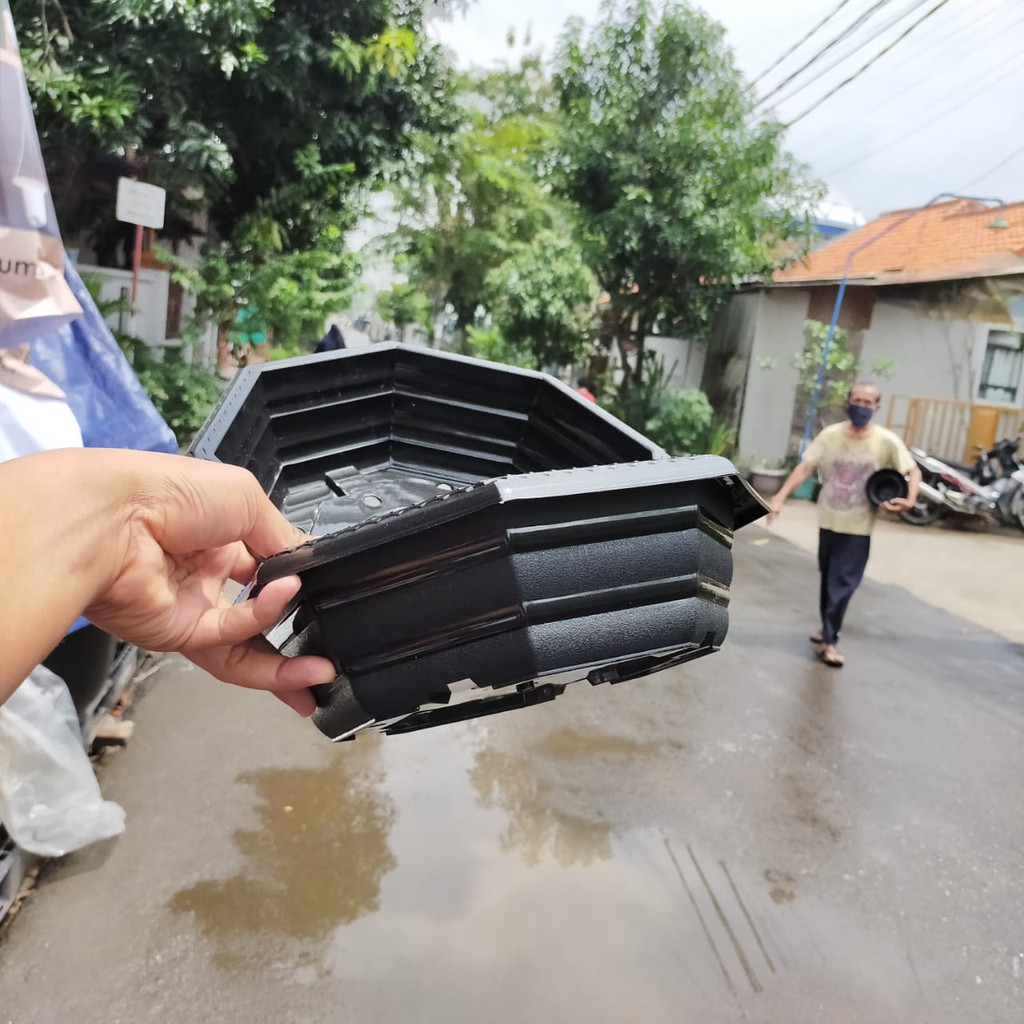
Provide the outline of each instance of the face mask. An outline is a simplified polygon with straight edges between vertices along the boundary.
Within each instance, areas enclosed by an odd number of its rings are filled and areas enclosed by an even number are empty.
[[[858,429],[866,426],[870,421],[875,410],[867,407],[852,405],[847,405],[846,410],[847,415],[853,426]]]

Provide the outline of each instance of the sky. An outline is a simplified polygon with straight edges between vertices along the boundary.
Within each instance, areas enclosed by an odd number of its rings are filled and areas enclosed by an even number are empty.
[[[791,126],[786,137],[787,148],[829,186],[835,197],[873,218],[884,211],[922,205],[943,191],[1024,202],[1024,2],[1020,0],[948,0],[858,79]],[[838,14],[777,68],[757,81],[758,96],[764,96],[873,6],[876,13],[774,97],[776,117],[785,122],[797,117],[935,6],[941,0],[847,0]],[[520,41],[529,33],[531,49],[551,58],[567,18],[576,16],[593,25],[599,17],[602,0],[470,0],[467,13],[434,24],[433,34],[454,52],[458,65],[494,66],[511,59],[506,37],[512,29]],[[842,0],[704,0],[696,5],[725,27],[739,66],[749,81],[756,79]],[[849,56],[814,82],[811,77],[848,52]]]

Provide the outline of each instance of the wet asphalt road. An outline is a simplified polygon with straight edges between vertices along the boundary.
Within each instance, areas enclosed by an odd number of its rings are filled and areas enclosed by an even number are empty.
[[[844,641],[849,666],[838,673],[816,663],[806,638],[817,586],[812,557],[752,526],[738,536],[731,633],[723,652],[679,670],[612,688],[571,687],[556,704],[415,735],[333,746],[271,699],[216,684],[175,663],[138,702],[135,739],[104,771],[104,792],[129,810],[125,836],[54,866],[0,944],[0,1020],[20,1024],[141,1022],[544,1022],[718,1024],[735,1021],[918,1024],[1021,1024],[1024,1013],[1024,651],[891,585],[867,582],[855,600]]]

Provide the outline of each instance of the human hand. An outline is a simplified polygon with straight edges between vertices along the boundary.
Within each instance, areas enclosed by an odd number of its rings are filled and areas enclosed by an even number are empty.
[[[227,581],[248,582],[256,571],[259,558],[299,545],[308,539],[275,509],[250,473],[234,467],[181,457],[111,452],[110,463],[122,465],[133,478],[122,527],[115,539],[119,547],[112,578],[84,613],[94,623],[143,649],[177,651],[221,680],[272,692],[301,715],[311,715],[316,705],[309,687],[333,681],[337,673],[330,661],[315,657],[285,658],[260,634],[276,623],[299,588],[298,576],[277,580],[265,587],[256,599],[233,604],[223,591]]]
[[[784,506],[785,499],[776,494],[769,502],[769,513],[766,522],[770,524],[780,515]]]
[[[908,498],[902,497],[898,497],[882,503],[881,507],[886,511],[896,513],[913,509],[916,504]]]

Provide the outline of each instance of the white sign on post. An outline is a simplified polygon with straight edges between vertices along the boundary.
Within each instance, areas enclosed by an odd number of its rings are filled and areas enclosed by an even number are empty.
[[[166,189],[147,184],[128,178],[120,177],[118,183],[115,215],[117,220],[158,230],[163,228],[164,224]]]

